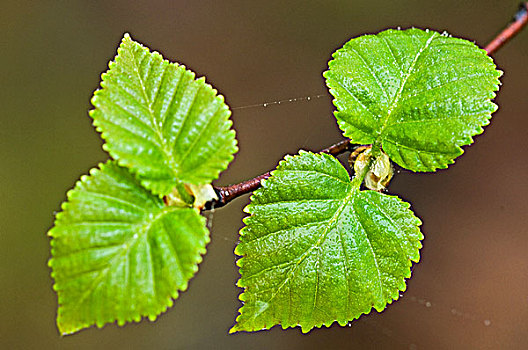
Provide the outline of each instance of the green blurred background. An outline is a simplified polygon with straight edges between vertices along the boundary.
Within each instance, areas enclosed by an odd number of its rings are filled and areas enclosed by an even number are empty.
[[[238,182],[274,168],[283,155],[300,149],[317,150],[342,139],[332,115],[333,108],[321,75],[332,52],[352,37],[396,26],[431,28],[485,44],[510,21],[519,1],[480,0],[412,1],[128,1],[3,1],[0,15],[1,71],[0,180],[0,348],[5,349],[334,349],[522,349],[528,342],[527,184],[528,116],[528,29],[493,56],[504,74],[497,102],[500,106],[491,124],[454,166],[434,174],[398,173],[389,190],[410,202],[424,222],[425,239],[421,262],[415,266],[404,297],[380,314],[375,313],[354,322],[351,327],[318,328],[305,336],[297,329],[227,335],[239,308],[234,250],[247,196],[213,213],[212,241],[199,272],[173,307],[154,322],[86,329],[72,336],[60,337],[54,323],[57,303],[47,265],[50,252],[46,234],[65,195],[81,174],[108,158],[87,114],[91,97],[124,32],[153,49],[207,77],[233,108],[311,95],[312,100],[233,110],[233,117],[240,149],[235,161],[221,177],[218,184]]]

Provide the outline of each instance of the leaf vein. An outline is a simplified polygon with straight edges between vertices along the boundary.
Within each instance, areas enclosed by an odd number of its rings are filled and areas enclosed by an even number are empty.
[[[218,112],[222,112],[221,106],[219,103],[216,107],[215,105],[215,110],[202,128],[199,133],[194,139],[192,143],[187,149],[183,156],[180,159],[180,165],[182,165],[189,155],[194,149],[195,146],[201,138],[203,134],[211,123],[218,118],[222,118],[221,114],[218,116],[216,116]]]
[[[376,148],[381,141],[381,136],[391,116],[393,110],[397,104],[401,96],[403,90],[406,84],[414,69],[419,58],[422,54],[430,45],[432,41],[435,37],[435,31],[426,42],[424,46],[419,50],[409,68],[406,75],[404,76],[399,89],[397,93],[395,94],[394,99],[389,108],[387,112],[387,116],[386,116],[382,126],[378,132],[378,136],[374,143]],[[414,35],[410,36],[416,39]]]
[[[361,232],[362,232],[365,238],[375,263],[376,271],[378,276],[378,280],[380,296],[383,298],[385,297],[383,290],[381,275],[381,274],[378,262],[377,257],[374,251],[367,232],[365,228],[354,210],[350,211],[355,218],[356,218],[356,222],[359,224]]]
[[[421,90],[416,93],[412,95],[407,96],[400,101],[402,103],[412,99],[413,98],[432,91],[443,88],[450,85],[451,84],[464,81],[471,80],[483,77],[488,77],[492,78],[495,77],[491,74],[471,74],[473,75],[469,75],[451,80],[438,85],[429,87],[426,89]]]
[[[350,47],[350,50],[354,52],[360,59],[364,67],[366,67],[369,72],[376,82],[380,89],[382,91],[386,98],[387,102],[389,101],[389,97],[386,90],[385,89],[382,85],[381,82],[371,69],[362,55],[356,50],[352,47]]]
[[[295,267],[288,274],[285,279],[273,294],[267,302],[268,303],[276,297],[282,288],[290,279],[294,275],[296,271],[299,266],[314,249],[319,248],[326,238],[328,231],[334,224],[337,220],[343,211],[346,206],[350,201],[353,197],[355,191],[351,190],[341,206],[336,212],[334,216],[330,219],[324,230],[321,234],[318,241],[311,247],[302,255],[296,260],[298,261],[293,260],[292,263],[296,263]]]
[[[375,114],[356,96],[346,87],[344,85],[341,81],[336,80],[339,85],[355,100],[363,107],[365,111],[366,111],[372,116],[377,119],[381,118],[380,117],[380,116]]]
[[[389,44],[388,40],[383,36],[378,36],[375,36],[384,42],[386,47],[388,48],[388,50],[393,58],[394,61],[400,72],[400,77],[403,73],[403,70],[394,53],[392,49]]]

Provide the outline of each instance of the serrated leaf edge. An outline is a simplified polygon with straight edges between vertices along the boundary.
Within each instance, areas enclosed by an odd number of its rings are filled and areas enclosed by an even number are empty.
[[[472,135],[467,137],[464,141],[454,144],[458,150],[458,154],[451,158],[446,160],[446,164],[435,167],[426,167],[415,169],[411,169],[403,164],[397,164],[408,170],[415,172],[434,172],[440,169],[446,169],[449,165],[454,164],[456,159],[464,153],[463,146],[468,146],[474,143],[474,137],[481,135],[484,131],[484,127],[490,124],[492,116],[498,109],[498,105],[492,100],[496,97],[496,93],[499,89],[501,82],[499,78],[503,75],[503,71],[498,69],[492,58],[488,55],[486,51],[478,46],[475,42],[464,39],[456,38],[472,43],[476,49],[486,54],[490,61],[494,66],[497,73],[496,82],[490,92],[490,97],[486,100],[494,105],[493,111],[486,115],[485,120],[482,124],[476,126],[472,131]],[[333,96],[332,103],[338,109],[338,100],[335,96],[335,89],[329,87],[327,82],[329,77],[331,65],[335,61],[337,53],[353,40],[363,37],[376,36],[381,33],[362,35],[350,39],[332,54],[332,58],[328,63],[329,69],[323,72],[323,76],[326,84],[329,89],[329,93]],[[360,130],[350,131],[346,131],[344,124],[347,122],[339,117],[339,112],[337,109],[334,113],[339,129],[343,132],[343,136],[351,138],[354,143],[354,135]],[[433,34],[438,34],[437,36],[446,37],[452,37],[453,36],[445,31],[441,33],[431,29],[423,29],[412,27],[407,29],[388,29],[382,32],[392,32],[403,31],[414,29],[419,29],[429,33],[433,33],[430,39],[437,37]],[[363,144],[369,144],[382,146],[386,140],[380,140],[382,131],[376,139],[367,134],[365,139],[360,139],[356,142]],[[366,142],[366,138],[371,141]],[[390,117],[390,111],[387,119]],[[393,103],[399,99],[395,99]],[[404,88],[405,82],[402,86]]]
[[[234,155],[239,149],[237,145],[236,133],[233,128],[233,122],[230,117],[232,113],[229,107],[225,102],[225,97],[221,94],[211,85],[207,83],[204,76],[196,78],[196,73],[188,69],[185,65],[165,59],[159,52],[150,49],[139,42],[133,40],[129,33],[125,33],[117,50],[117,54],[114,57],[108,64],[108,69],[101,74],[101,85],[105,77],[116,63],[116,60],[123,49],[124,51],[124,45],[137,45],[148,54],[159,56],[162,61],[174,66],[182,69],[191,74],[193,81],[203,83],[205,88],[209,88],[217,96],[213,97],[220,102],[226,109],[227,113],[224,121],[232,140],[230,147],[225,149],[230,152],[229,156],[225,158],[221,167],[216,167],[216,176],[209,181],[193,183],[195,185],[203,185],[211,182],[218,178],[220,173],[225,170],[234,159]],[[94,115],[96,110],[94,103],[98,93],[104,89],[102,85],[94,91],[91,101],[94,108],[89,111],[89,115],[92,120],[92,124],[101,135],[101,137],[105,142],[102,146],[103,150],[111,155],[117,161],[118,165],[127,168],[136,175],[143,187],[147,188],[153,193],[161,197],[170,193],[174,189],[172,188],[164,191],[160,191],[156,188],[152,188],[148,179],[143,178],[143,173],[134,166],[133,162],[127,160],[120,157],[113,149],[112,143],[108,137],[108,133],[104,132],[102,127],[98,122],[98,118]],[[178,173],[174,164],[174,159],[172,163],[171,171],[175,181],[179,180]],[[164,152],[170,159],[170,152],[166,151],[166,146],[162,135],[158,135]],[[155,133],[159,134],[157,129]]]
[[[85,329],[91,328],[95,326],[100,329],[107,325],[116,324],[120,327],[132,322],[137,323],[141,322],[144,318],[152,322],[154,321],[174,305],[174,301],[179,297],[180,293],[185,292],[188,288],[190,282],[199,270],[199,266],[203,258],[207,251],[206,247],[210,242],[210,232],[206,225],[206,218],[202,216],[196,208],[193,209],[198,215],[207,233],[205,237],[203,248],[199,249],[197,257],[192,266],[192,276],[189,277],[180,288],[175,289],[166,300],[166,305],[155,315],[139,314],[134,317],[120,319],[117,316],[110,320],[92,323],[86,322],[66,330],[61,324],[61,320],[59,312],[57,312],[57,318],[56,322],[60,335],[69,335]],[[89,183],[90,178],[103,171],[112,160],[105,162],[99,163],[97,167],[90,169],[88,174],[82,175],[79,180],[75,183],[74,187],[67,192],[67,199],[61,203],[61,211],[57,213],[52,227],[47,231],[47,236],[53,238],[53,234],[57,224],[68,208],[70,204],[70,199],[74,198],[78,191],[78,187]],[[55,279],[51,288],[57,293],[58,301],[58,309],[62,305],[61,300],[62,298],[57,291]],[[54,280],[55,273],[52,266],[54,258],[50,257],[47,264],[51,270],[50,275]],[[168,207],[164,210],[170,209],[175,210],[176,207]],[[50,242],[51,249],[53,249],[53,239]],[[165,210],[163,214],[168,213]]]
[[[406,209],[410,211],[416,220],[414,228],[418,230],[420,234],[420,238],[418,244],[415,248],[418,253],[418,259],[408,258],[408,275],[402,277],[397,290],[393,290],[389,297],[383,305],[373,305],[367,310],[361,311],[351,319],[347,320],[338,320],[336,316],[333,321],[315,323],[311,326],[307,327],[303,327],[300,321],[294,322],[290,324],[280,323],[278,320],[275,325],[267,326],[267,325],[260,329],[242,329],[238,328],[238,322],[242,315],[245,305],[245,294],[248,286],[244,285],[242,276],[237,281],[236,286],[243,289],[238,298],[242,305],[239,309],[234,325],[228,331],[230,334],[240,332],[251,332],[265,330],[280,326],[284,330],[290,328],[301,327],[301,333],[307,333],[316,328],[322,328],[323,325],[328,328],[336,323],[342,326],[344,326],[364,315],[369,315],[374,309],[379,313],[385,310],[388,306],[400,298],[400,293],[406,291],[407,287],[407,280],[411,278],[413,262],[418,263],[420,259],[419,251],[423,246],[422,242],[425,238],[420,229],[422,222],[411,210],[411,204],[394,195],[390,195],[384,194],[385,196],[397,199]],[[271,172],[271,176],[267,179],[261,181],[261,187],[266,188],[266,182],[272,181],[273,174],[277,171],[280,171],[283,165],[289,160],[306,153],[314,155],[318,157],[333,157],[324,153],[316,153],[300,150],[298,155],[286,155],[279,163],[276,169]],[[241,252],[237,251],[238,244],[234,251],[235,255],[239,256],[236,262],[237,267],[241,268],[244,263],[244,258]],[[243,210],[246,213],[251,215],[252,202],[254,198],[254,193],[250,197],[250,204],[246,205]],[[247,226],[245,221],[251,216],[247,216],[243,218],[244,227],[239,231],[242,237]],[[351,189],[351,192],[357,192],[356,195],[363,191]]]

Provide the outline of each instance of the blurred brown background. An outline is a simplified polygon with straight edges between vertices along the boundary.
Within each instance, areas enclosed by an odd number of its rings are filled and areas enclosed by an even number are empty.
[[[352,327],[322,328],[303,336],[299,329],[265,331],[252,334],[227,335],[239,308],[234,250],[247,196],[214,213],[212,240],[199,272],[171,309],[154,322],[88,329],[72,336],[60,337],[55,326],[56,300],[47,264],[50,252],[46,233],[67,191],[81,175],[107,157],[87,114],[90,99],[124,32],[151,48],[203,75],[224,95],[232,108],[299,97],[325,95],[308,101],[234,110],[232,117],[241,150],[218,184],[235,183],[272,169],[285,153],[294,153],[301,148],[315,151],[342,139],[332,114],[333,108],[321,75],[332,52],[351,37],[396,26],[430,28],[470,39],[483,46],[510,21],[519,0],[371,1],[125,1],[3,1],[0,13],[1,72],[0,177],[0,349],[432,349],[522,349],[528,342],[528,231],[526,223],[528,188],[526,183],[528,139],[528,29],[493,56],[505,74],[497,101],[500,107],[486,131],[454,166],[434,174],[398,173],[389,190],[410,202],[423,221],[425,237],[421,263],[415,266],[404,297],[381,314],[372,314],[354,322]]]

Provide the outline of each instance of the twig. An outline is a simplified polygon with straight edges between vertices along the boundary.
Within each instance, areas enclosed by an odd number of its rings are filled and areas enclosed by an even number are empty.
[[[513,22],[511,23],[489,43],[484,49],[489,55],[494,53],[508,41],[521,31],[521,30],[528,22],[528,2],[524,2],[520,4],[519,11],[515,14]]]
[[[213,187],[218,196],[217,200],[210,201],[205,204],[204,210],[221,207],[238,197],[253,191],[260,187],[261,181],[270,177],[272,172],[268,172],[252,179],[233,185],[222,187]],[[522,2],[519,10],[514,17],[514,21],[506,28],[485,47],[485,50],[489,55],[495,52],[518,33],[528,22],[528,2]],[[357,149],[364,149],[364,146],[350,144],[350,140],[346,139],[320,151],[319,153],[325,153],[333,155],[338,155],[347,151],[354,151]]]
[[[261,181],[270,177],[272,172],[268,172],[251,179],[243,182],[224,187],[214,187],[218,197],[218,199],[206,203],[204,210],[221,207],[238,197],[253,191],[260,187]],[[326,153],[332,155],[338,155],[347,151],[355,147],[350,144],[350,139],[345,139],[333,145],[318,152],[319,153]]]

